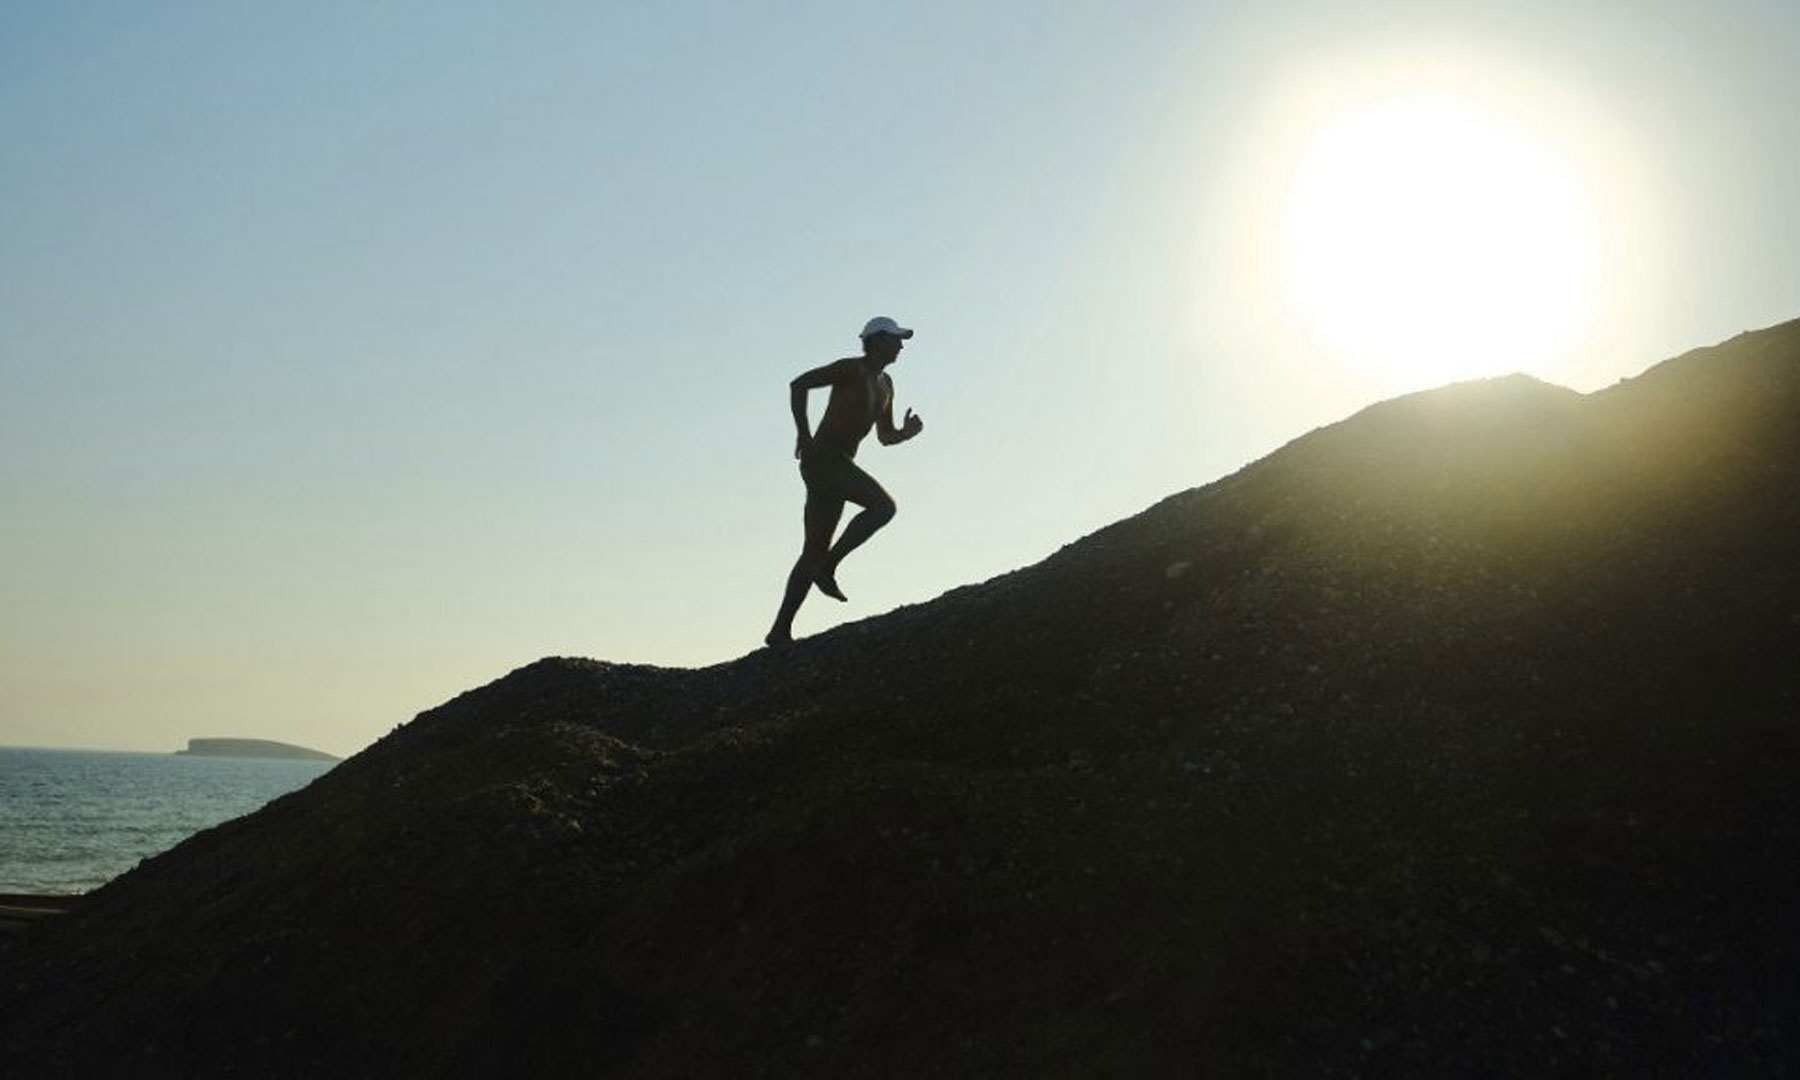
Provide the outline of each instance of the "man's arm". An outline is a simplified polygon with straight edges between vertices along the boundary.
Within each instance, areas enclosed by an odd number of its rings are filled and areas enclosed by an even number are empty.
[[[797,432],[795,457],[799,458],[809,449],[812,441],[812,433],[807,414],[807,397],[810,390],[831,387],[836,380],[842,361],[837,361],[803,373],[790,381],[790,404]]]
[[[885,372],[880,375],[883,398],[882,407],[877,419],[877,439],[883,445],[893,445],[907,440],[919,434],[922,429],[922,420],[909,408],[906,412],[902,427],[896,428],[892,414],[894,391],[891,379]]]

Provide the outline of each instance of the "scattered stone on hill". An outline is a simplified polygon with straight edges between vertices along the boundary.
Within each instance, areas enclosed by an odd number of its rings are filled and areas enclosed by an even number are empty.
[[[737,662],[691,671],[548,658],[427,712],[302,790],[147,861],[35,935],[0,979],[0,1056],[27,1075],[611,1075],[616,1076],[1777,1075],[1800,1056],[1800,784],[1800,322],[1704,349],[1589,397],[1513,377],[1391,400],[1305,437],[1229,478],[1170,498],[1012,574]]]

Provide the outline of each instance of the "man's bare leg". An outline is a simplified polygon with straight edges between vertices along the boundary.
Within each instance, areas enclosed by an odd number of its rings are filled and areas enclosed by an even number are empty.
[[[792,643],[792,621],[811,586],[816,560],[804,554],[796,562],[788,577],[783,598],[775,623],[765,638],[765,645],[773,646]]]
[[[896,512],[896,503],[873,477],[862,474],[856,489],[847,493],[849,500],[861,507],[860,512],[851,520],[829,552],[814,581],[824,593],[840,600],[846,599],[835,579],[835,571],[844,558],[870,538],[873,534],[892,520]]]
[[[893,519],[895,511],[891,502],[885,505],[863,509],[851,521],[818,569],[814,580],[822,592],[839,600],[847,599],[835,581],[835,571],[841,561],[870,538],[878,530]]]
[[[805,540],[802,552],[789,574],[780,608],[773,627],[765,638],[765,644],[772,646],[790,643],[792,639],[792,623],[797,612],[830,556],[831,538],[841,518],[844,502],[809,499],[805,511]]]

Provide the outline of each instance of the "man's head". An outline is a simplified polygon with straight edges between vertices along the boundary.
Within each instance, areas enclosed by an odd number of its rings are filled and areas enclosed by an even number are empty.
[[[903,341],[912,337],[914,330],[900,326],[894,319],[884,316],[879,316],[869,320],[865,325],[861,334],[865,356],[884,363],[890,363],[896,358],[903,347]]]

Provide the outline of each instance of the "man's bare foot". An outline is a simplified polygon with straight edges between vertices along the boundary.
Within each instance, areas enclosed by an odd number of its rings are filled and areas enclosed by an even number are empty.
[[[827,596],[840,601],[847,601],[847,598],[836,582],[834,570],[822,568],[814,574],[814,583],[819,590]]]
[[[769,647],[778,647],[792,644],[793,639],[790,631],[772,629],[765,638],[765,645]]]

